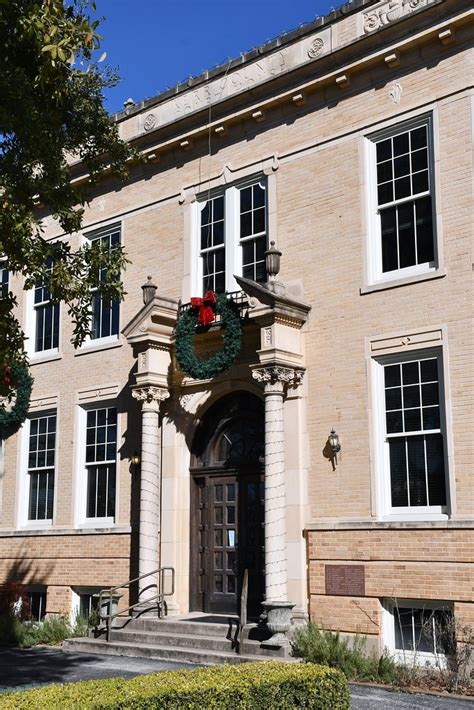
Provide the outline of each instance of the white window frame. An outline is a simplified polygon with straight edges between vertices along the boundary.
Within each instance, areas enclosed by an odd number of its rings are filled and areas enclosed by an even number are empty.
[[[121,434],[121,416],[118,409],[116,400],[103,400],[77,405],[76,428],[78,445],[76,449],[76,468],[77,472],[76,483],[76,508],[75,512],[76,528],[111,528],[117,525],[119,493],[119,476],[120,468],[119,445]],[[114,407],[117,411],[117,434],[116,449],[115,511],[115,516],[91,518],[87,516],[87,493],[88,467],[86,462],[87,411]]]
[[[442,669],[447,667],[447,660],[446,655],[442,653],[399,649],[395,648],[395,627],[397,620],[397,607],[432,611],[437,609],[442,610],[448,610],[454,614],[453,605],[449,602],[426,600],[428,601],[400,599],[395,600],[383,600],[382,605],[382,633],[384,646],[397,663],[412,666],[422,666],[434,667]]]
[[[113,335],[97,338],[93,338],[88,334],[80,348],[81,351],[88,350],[100,349],[108,345],[115,345],[120,341],[122,312],[121,303],[119,303],[118,310],[118,333]],[[90,231],[84,232],[83,237],[84,242],[89,244],[96,239],[104,237],[113,232],[119,231],[120,235],[119,244],[123,246],[123,239],[124,231],[122,222],[115,220]],[[94,294],[94,290],[91,291],[91,301]],[[90,326],[92,326],[92,315],[91,317]]]
[[[443,357],[443,351],[441,347],[426,349],[415,349],[407,353],[400,352],[389,355],[372,358],[373,364],[373,403],[375,431],[375,449],[379,508],[382,520],[406,520],[428,521],[433,520],[447,520],[449,513],[450,492],[449,479],[450,475],[447,445],[448,435],[447,429],[446,390],[444,378]],[[386,433],[384,377],[384,366],[387,365],[420,360],[437,357],[438,365],[440,408],[440,431],[443,437],[446,496],[446,505],[440,506],[425,506],[391,507],[391,477],[388,439]],[[409,435],[427,433],[421,430],[420,432],[410,432]],[[403,437],[405,432],[400,432],[399,436]]]
[[[7,293],[10,289],[10,275],[7,264],[7,256],[0,256],[0,274],[1,278],[0,281],[0,298],[2,298],[3,284],[3,273],[6,272],[8,276],[7,281]]]
[[[434,140],[433,115],[428,113],[384,128],[365,136],[364,145],[367,181],[368,182],[367,199],[367,272],[368,284],[374,286],[402,279],[435,274],[440,270],[440,260],[436,214],[435,152],[434,147]],[[381,221],[377,195],[377,178],[376,143],[383,140],[416,128],[423,125],[427,125],[429,172],[429,190],[419,194],[391,202],[384,205],[384,209],[390,206],[413,201],[422,197],[430,195],[432,202],[432,214],[434,258],[433,262],[427,262],[386,272],[382,271]]]
[[[248,239],[255,239],[254,235],[240,240],[240,190],[255,184],[260,184],[265,189],[266,197],[266,232],[267,246],[270,242],[269,227],[269,189],[268,180],[265,175],[256,175],[244,179],[231,185],[217,188],[201,193],[193,204],[191,251],[191,277],[192,295],[202,296],[203,268],[200,244],[200,214],[208,200],[220,195],[224,195],[224,234],[225,256],[225,288],[227,292],[237,291],[240,289],[233,275],[242,275],[242,249],[241,244]]]
[[[60,355],[61,332],[62,328],[61,319],[61,307],[58,303],[59,316],[58,346],[45,350],[36,351],[37,309],[38,304],[34,303],[35,289],[33,286],[26,294],[26,332],[27,336],[26,343],[26,348],[29,358],[32,363],[39,361],[51,359],[55,359]]]
[[[72,587],[72,600],[71,617],[71,621],[74,623],[80,614],[80,599],[81,595],[87,595],[91,596],[98,593],[106,587],[104,586],[100,587],[91,586],[87,587]]]
[[[55,519],[58,488],[57,489],[58,477],[58,450],[60,434],[60,424],[59,413],[57,408],[34,411],[29,414],[22,426],[20,440],[20,475],[18,517],[19,528],[35,530],[48,529],[52,527]],[[28,465],[29,451],[29,440],[31,419],[54,415],[55,413],[56,417],[55,454],[54,477],[53,516],[51,519],[34,520],[29,520],[28,514],[29,508],[30,482],[30,477]]]

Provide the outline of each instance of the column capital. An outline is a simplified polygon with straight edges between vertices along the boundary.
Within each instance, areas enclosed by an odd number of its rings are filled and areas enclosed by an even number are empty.
[[[143,408],[158,410],[160,403],[169,397],[170,395],[169,391],[165,388],[154,386],[145,386],[143,387],[136,387],[132,389],[132,397],[141,402]]]
[[[286,387],[296,387],[301,383],[304,376],[305,370],[300,368],[291,368],[275,365],[252,368],[252,377],[258,382],[264,384],[265,388],[265,392],[283,393]]]

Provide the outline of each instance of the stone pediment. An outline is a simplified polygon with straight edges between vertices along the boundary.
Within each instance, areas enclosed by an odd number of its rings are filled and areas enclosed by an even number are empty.
[[[286,290],[283,284],[276,282],[268,284],[262,284],[246,278],[234,275],[236,281],[244,292],[251,298],[255,299],[275,313],[285,316],[303,324],[307,319],[311,306],[287,294]]]
[[[125,327],[122,332],[132,346],[144,343],[154,342],[158,344],[169,345],[176,322],[178,310],[178,301],[164,297],[155,296],[151,302],[143,306],[142,308]]]

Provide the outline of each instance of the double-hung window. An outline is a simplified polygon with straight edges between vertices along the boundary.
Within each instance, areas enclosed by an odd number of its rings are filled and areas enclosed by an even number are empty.
[[[56,413],[31,417],[29,421],[28,464],[29,491],[28,510],[28,521],[35,521],[52,522],[53,516],[56,437],[56,426],[57,420]]]
[[[369,248],[369,273],[372,282],[382,281],[416,275],[436,269],[437,265],[434,192],[434,179],[431,117],[425,117],[416,121],[400,125],[370,137],[367,142],[371,172],[373,176],[370,200],[370,210],[369,229],[371,233]]]
[[[34,348],[34,352],[43,352],[57,349],[59,345],[59,329],[60,307],[58,303],[52,303],[49,291],[43,280],[41,280],[36,283],[34,290],[34,323],[35,321]],[[52,271],[53,261],[49,257],[46,264],[48,272]]]
[[[119,333],[119,318],[120,304],[117,299],[109,301],[102,297],[96,288],[92,290],[92,298],[91,309],[92,313],[91,332],[91,339],[94,340],[106,338],[111,338],[116,339]],[[114,226],[93,234],[87,237],[91,243],[97,243],[110,250],[120,244],[120,226]],[[106,270],[102,269],[99,275],[99,281],[104,281],[106,276]]]
[[[385,488],[388,492],[388,511],[392,514],[416,514],[424,511],[428,513],[445,513],[447,503],[447,479],[445,445],[444,404],[442,380],[442,361],[440,352],[434,351],[422,356],[413,356],[380,363],[380,379],[383,416],[382,433],[384,450]]]
[[[106,519],[112,522],[115,514],[117,441],[117,410],[113,407],[94,408],[86,411],[86,434],[85,461],[87,482],[86,491],[86,519]]]
[[[236,290],[237,286],[233,278],[234,274],[260,282],[266,281],[265,258],[264,253],[268,245],[267,228],[267,186],[263,178],[228,187],[224,191],[216,192],[198,201],[198,262],[193,285],[195,291],[204,293],[209,290],[219,293]]]

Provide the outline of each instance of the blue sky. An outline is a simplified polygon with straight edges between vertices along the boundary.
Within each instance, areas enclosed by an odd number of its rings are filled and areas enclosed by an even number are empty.
[[[104,37],[102,47],[107,53],[107,63],[118,68],[123,82],[107,92],[106,107],[111,112],[122,110],[123,102],[130,96],[136,101],[156,95],[160,91],[204,70],[219,64],[284,32],[295,28],[343,4],[343,0],[174,0],[96,0],[98,15],[107,18],[98,30]]]

